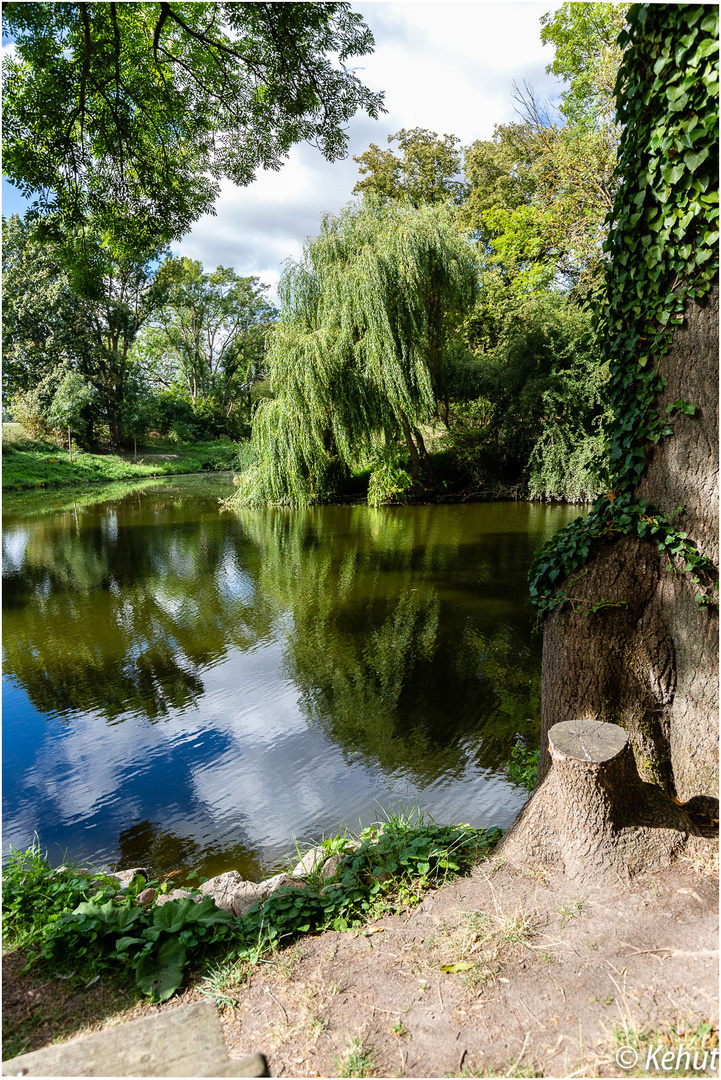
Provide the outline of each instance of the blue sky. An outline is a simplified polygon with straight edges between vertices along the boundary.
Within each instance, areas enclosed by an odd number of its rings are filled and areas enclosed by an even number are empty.
[[[558,6],[553,3],[499,2],[354,2],[375,36],[375,53],[358,61],[358,75],[374,90],[385,90],[387,112],[376,121],[360,114],[349,125],[349,158],[330,165],[317,150],[305,145],[294,148],[281,172],[260,173],[254,183],[242,189],[225,183],[216,205],[216,216],[205,215],[173,250],[201,261],[209,269],[223,263],[243,275],[256,274],[274,290],[285,260],[300,258],[305,237],[317,233],[322,212],[336,212],[352,198],[352,189],[360,174],[352,156],[362,153],[372,141],[385,147],[388,134],[418,126],[459,136],[463,144],[492,137],[494,125],[514,119],[512,81],[531,83],[540,98],[555,99],[562,87],[544,70],[552,58],[551,47],[540,44],[540,15]],[[3,180],[3,215],[23,211],[24,202]]]

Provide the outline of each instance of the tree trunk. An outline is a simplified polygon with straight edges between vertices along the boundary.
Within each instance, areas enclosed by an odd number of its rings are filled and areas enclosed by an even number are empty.
[[[438,481],[438,476],[429,454],[427,450],[421,433],[419,429],[415,427],[414,431],[415,439],[418,447],[431,484],[436,487]]]
[[[71,428],[69,424],[68,429],[68,434],[69,456],[71,464],[73,460],[72,453]]]
[[[681,567],[671,566],[650,541],[628,537],[596,549],[569,592],[580,604],[559,606],[549,617],[544,632],[542,682],[542,732],[538,787],[503,845],[504,859],[526,861],[543,848],[545,861],[564,862],[558,830],[554,824],[554,799],[565,800],[571,789],[554,759],[548,736],[557,723],[599,721],[617,723],[627,733],[642,787],[633,784],[639,821],[651,806],[659,822],[673,812],[664,792],[683,804],[718,806],[718,611],[695,602],[697,588]],[[647,468],[637,488],[637,496],[675,520],[704,555],[718,561],[718,289],[716,285],[704,306],[689,305],[683,327],[677,330],[669,352],[660,360],[660,373],[668,382],[654,404],[664,418],[667,404],[679,400],[699,406],[693,417],[680,413],[672,417],[673,433],[648,452]],[[586,616],[576,609],[600,601],[610,604]],[[547,838],[540,840],[539,821],[547,826]],[[651,846],[648,859],[664,862]]]
[[[560,722],[550,729],[548,742],[553,768],[505,838],[502,847],[504,860],[523,864],[537,862],[559,866],[570,880],[587,882],[618,881],[647,869],[667,866],[697,831],[684,811],[669,801],[657,786],[643,782],[639,776],[627,732],[617,725],[590,720]]]
[[[419,481],[419,477],[421,462],[417,447],[414,441],[411,428],[407,419],[404,414],[401,419],[403,429],[411,459],[411,479],[415,486],[420,486]]]

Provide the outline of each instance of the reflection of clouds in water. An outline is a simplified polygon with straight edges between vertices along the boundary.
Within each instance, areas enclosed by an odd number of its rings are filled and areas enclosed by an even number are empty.
[[[163,829],[204,846],[210,836],[255,847],[266,863],[288,855],[293,835],[305,840],[333,832],[346,823],[352,830],[372,820],[374,800],[381,807],[392,803],[427,806],[438,821],[462,819],[473,824],[509,824],[522,803],[522,796],[502,780],[486,779],[469,763],[459,785],[458,775],[421,789],[400,774],[385,776],[361,760],[351,760],[316,731],[310,731],[299,711],[295,686],[280,679],[282,644],[275,642],[244,652],[233,649],[226,659],[204,673],[205,693],[201,704],[154,725],[131,716],[110,728],[102,719],[89,713],[74,716],[62,736],[49,734],[20,785],[20,806],[7,808],[6,841],[24,847],[38,827],[38,812],[63,826],[92,828],[100,817],[118,820],[118,829],[149,816],[149,802],[163,803]],[[208,737],[218,751],[208,755]],[[200,748],[194,759],[194,743]]]
[[[235,552],[229,550],[224,556],[221,564],[216,571],[216,579],[217,585],[225,599],[236,600],[250,601],[255,594],[255,583],[253,577],[239,566]]]
[[[24,565],[27,546],[29,541],[29,530],[22,528],[9,527],[3,530],[2,547],[2,560],[4,573],[20,571]]]
[[[110,729],[102,717],[86,713],[74,715],[62,735],[48,733],[48,737],[26,775],[23,787],[32,790],[35,797],[51,803],[58,821],[64,824],[74,823],[91,816],[108,806],[122,801],[124,815],[130,818],[140,813],[141,803],[134,805],[128,783],[150,773],[156,760],[172,752],[174,746],[195,739],[204,730],[201,723],[192,724],[184,717],[173,722],[153,725],[131,719],[123,723],[115,723]]]

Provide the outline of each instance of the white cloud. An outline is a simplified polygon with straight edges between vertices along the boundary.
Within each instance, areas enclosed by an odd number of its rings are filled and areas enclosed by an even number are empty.
[[[346,160],[329,164],[310,146],[295,146],[279,173],[260,173],[253,185],[242,189],[225,183],[216,205],[216,216],[205,216],[174,250],[213,267],[221,263],[243,274],[255,274],[275,288],[285,260],[300,258],[305,238],[317,234],[323,212],[337,213],[350,199],[359,174],[352,156],[362,153],[372,141],[384,147],[388,136],[403,128],[422,127],[459,136],[463,144],[491,137],[495,125],[514,119],[512,82],[533,84],[540,96],[556,96],[559,84],[544,72],[553,54],[540,41],[540,16],[555,5],[507,1],[502,3],[370,2],[355,4],[375,36],[375,51],[354,64],[357,74],[371,89],[385,91],[387,112],[376,121],[360,114],[349,125],[349,153]]]
[[[558,5],[510,0],[503,2],[381,2],[354,3],[375,36],[375,52],[351,63],[362,81],[372,89],[385,91],[387,112],[375,121],[361,113],[349,123],[349,157],[336,163],[326,162],[318,151],[306,145],[294,147],[280,172],[260,172],[252,185],[241,189],[225,182],[216,204],[216,215],[205,215],[173,250],[203,262],[208,269],[223,263],[242,274],[255,274],[275,290],[285,260],[300,258],[305,238],[317,234],[323,212],[337,213],[350,199],[359,174],[352,156],[362,153],[372,141],[385,147],[387,136],[403,128],[422,127],[459,136],[464,144],[491,137],[495,125],[514,119],[512,83],[530,82],[541,97],[557,97],[560,85],[544,71],[553,54],[540,40],[540,16]],[[22,212],[25,202],[9,185],[3,183],[4,213]]]

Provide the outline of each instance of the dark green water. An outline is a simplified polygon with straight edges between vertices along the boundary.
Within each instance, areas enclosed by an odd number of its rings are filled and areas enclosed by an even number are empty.
[[[504,778],[503,767],[519,733],[533,746],[538,742],[540,639],[531,639],[532,613],[526,602],[526,574],[534,549],[578,513],[577,509],[520,504],[475,504],[371,510],[365,507],[326,507],[305,511],[220,512],[217,498],[230,490],[228,478],[200,476],[119,488],[74,501],[62,494],[17,498],[6,504],[3,521],[4,613],[3,752],[4,845],[26,847],[35,833],[57,863],[67,848],[98,863],[149,864],[157,871],[193,866],[208,875],[233,867],[254,878],[292,852],[293,844],[372,820],[381,808],[418,803],[438,820],[507,827],[525,798]]]

